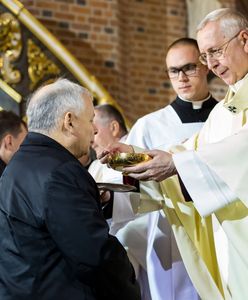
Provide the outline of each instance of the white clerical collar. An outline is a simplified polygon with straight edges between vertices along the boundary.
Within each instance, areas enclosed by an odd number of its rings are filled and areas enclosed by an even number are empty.
[[[210,99],[211,95],[210,93],[205,99],[197,101],[193,101],[187,100],[179,96],[178,97],[183,101],[187,102],[192,103],[192,108],[195,109],[201,109],[204,102]]]
[[[246,77],[247,79],[248,75],[248,72],[243,78],[235,83],[236,84],[230,85],[230,89],[235,93],[237,92],[242,85]]]

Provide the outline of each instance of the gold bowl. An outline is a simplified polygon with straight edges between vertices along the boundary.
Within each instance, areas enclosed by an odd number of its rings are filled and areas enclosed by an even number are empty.
[[[122,171],[123,167],[133,166],[140,163],[145,162],[151,159],[152,158],[148,155],[143,153],[114,153],[109,156],[108,162],[108,166],[115,170],[120,171]]]

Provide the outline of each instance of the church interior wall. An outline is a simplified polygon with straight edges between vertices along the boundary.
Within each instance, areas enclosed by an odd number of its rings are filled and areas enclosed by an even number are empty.
[[[187,36],[187,8],[185,0],[22,0],[23,5],[64,44],[85,66],[88,70],[95,75],[123,109],[125,116],[131,123],[141,116],[164,106],[174,99],[175,95],[165,74],[165,54],[167,46],[177,38]],[[216,98],[222,99],[226,91],[226,87],[218,78],[211,81],[211,91]],[[224,7],[231,7],[235,5],[235,0],[222,0],[220,4]]]

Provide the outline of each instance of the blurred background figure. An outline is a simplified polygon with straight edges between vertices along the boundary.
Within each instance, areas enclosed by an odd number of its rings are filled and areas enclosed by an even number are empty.
[[[94,122],[97,129],[97,132],[94,138],[93,148],[96,152],[98,156],[108,145],[118,141],[122,142],[125,141],[127,134],[127,128],[124,119],[122,115],[117,108],[112,105],[108,104],[102,104],[104,105],[99,105],[94,108],[95,113]]]
[[[94,142],[92,148],[96,151],[96,155],[98,155],[111,144],[118,142],[124,142],[128,133],[124,118],[117,108],[109,104],[104,104],[95,107],[94,112],[95,112],[94,121],[97,131],[94,138]],[[105,218],[109,220],[112,218],[112,221],[110,225],[110,233],[115,234],[118,230],[120,228],[130,220],[134,218],[134,216],[129,199],[129,193],[111,192],[109,193],[105,193],[102,198],[103,204],[103,211]],[[123,177],[121,173],[111,169],[104,165],[97,159],[91,163],[88,169],[90,173],[97,182],[123,184]]]
[[[14,154],[19,148],[20,145],[24,139],[27,133],[27,128],[25,122],[18,116],[14,113],[10,111],[6,111],[2,110],[4,111],[0,111],[0,176],[1,176],[6,166]]]

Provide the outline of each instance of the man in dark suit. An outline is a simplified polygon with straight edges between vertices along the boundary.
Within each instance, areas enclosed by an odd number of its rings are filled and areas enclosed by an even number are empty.
[[[0,300],[68,300],[99,299],[103,300],[118,299],[140,299],[140,293],[137,285],[132,267],[123,248],[116,238],[108,234],[108,227],[100,208],[99,193],[95,182],[88,172],[80,163],[77,158],[87,153],[96,133],[96,129],[93,123],[94,111],[92,101],[92,97],[87,90],[72,82],[63,79],[41,88],[31,97],[27,111],[29,133],[20,148],[8,165],[0,181],[0,230],[1,234],[0,245]]]

